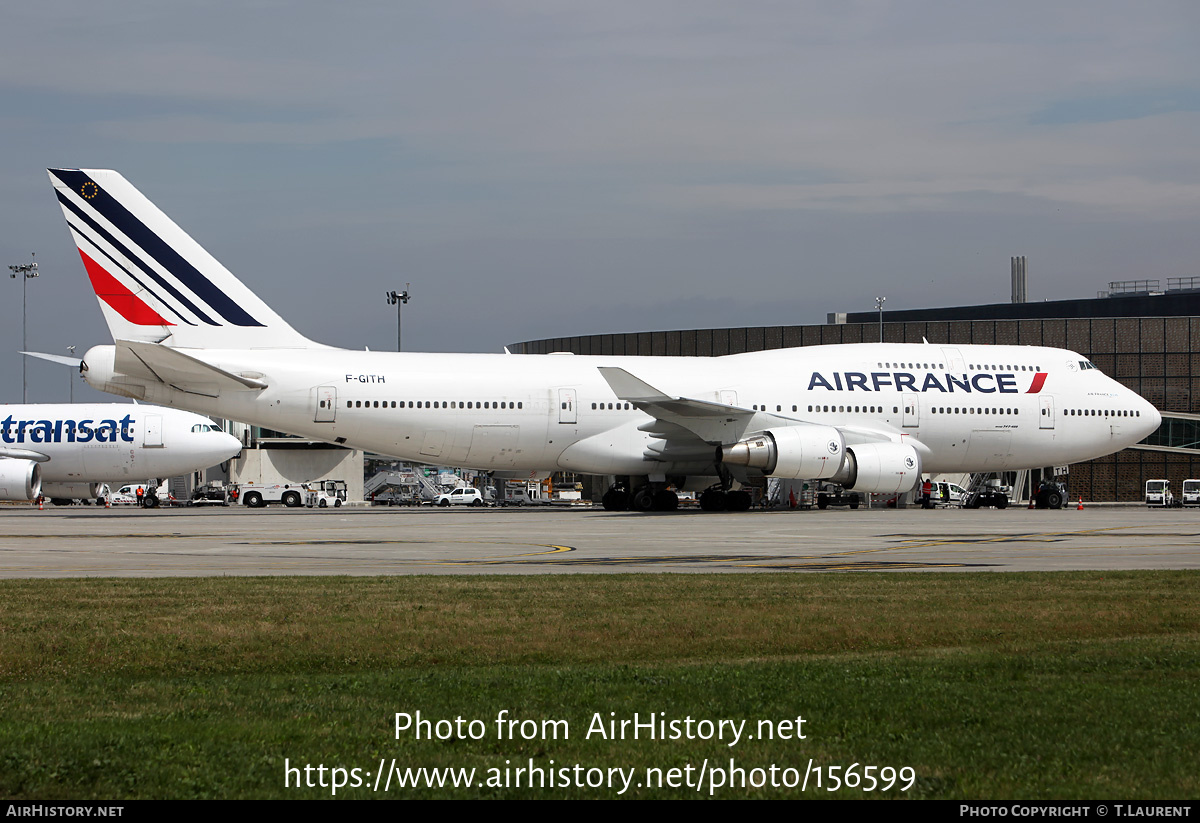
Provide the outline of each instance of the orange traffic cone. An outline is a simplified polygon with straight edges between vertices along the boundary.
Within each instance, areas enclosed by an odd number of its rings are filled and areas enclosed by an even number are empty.
[[[105,508],[107,509],[111,508],[111,496],[106,496],[105,499]]]
[[[1084,508],[1082,501],[1082,497],[1080,495],[1077,510],[1082,511]]]
[[[38,505],[39,511],[44,510],[44,504],[43,506],[44,498],[42,495],[39,495],[38,500]]]

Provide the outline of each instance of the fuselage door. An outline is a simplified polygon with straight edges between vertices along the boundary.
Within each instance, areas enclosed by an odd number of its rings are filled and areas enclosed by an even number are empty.
[[[560,409],[559,423],[564,424],[573,424],[577,422],[577,411],[576,407],[577,399],[575,389],[563,388],[558,389],[558,397]]]
[[[162,428],[162,415],[147,415],[144,419],[144,447],[163,447]]]
[[[336,411],[336,387],[330,386],[322,386],[315,389],[313,422],[334,422]]]
[[[1040,395],[1040,406],[1039,429],[1055,429],[1055,423],[1054,404],[1052,396]]]
[[[960,372],[964,371],[964,361],[959,349],[946,347],[942,348],[942,352],[947,361],[945,364],[947,370],[953,372]]]
[[[724,405],[732,407],[738,407],[738,402],[736,390],[720,390],[720,402]]]
[[[902,425],[905,427],[914,427],[919,426],[919,396],[916,394],[903,394],[903,421]]]

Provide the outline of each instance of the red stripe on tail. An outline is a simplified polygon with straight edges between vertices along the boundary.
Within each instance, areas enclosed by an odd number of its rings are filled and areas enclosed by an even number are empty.
[[[125,320],[136,325],[153,326],[175,325],[162,317],[141,299],[117,280],[81,249],[79,251],[94,290],[98,297],[120,314]]]

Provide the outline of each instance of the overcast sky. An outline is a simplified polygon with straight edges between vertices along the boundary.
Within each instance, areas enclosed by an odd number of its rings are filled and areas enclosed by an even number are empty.
[[[0,264],[23,263],[34,250],[43,276],[28,284],[29,346],[57,353],[111,341],[43,169],[51,166],[117,169],[302,332],[327,344],[394,349],[396,317],[384,291],[413,284],[403,320],[406,350],[496,351],[509,342],[571,334],[675,328],[824,322],[826,312],[870,310],[877,293],[894,309],[1008,301],[1010,255],[1027,255],[1031,300],[1093,296],[1111,280],[1200,276],[1200,5],[1187,2],[675,2],[214,2],[43,0],[0,6],[6,45],[0,53]],[[21,401],[21,282],[2,277],[0,296],[0,402]],[[37,362],[29,366],[32,402],[67,400],[68,370]],[[109,399],[77,382],[76,399]]]

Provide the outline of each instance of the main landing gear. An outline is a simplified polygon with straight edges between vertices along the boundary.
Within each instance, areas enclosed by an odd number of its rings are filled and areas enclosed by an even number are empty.
[[[677,510],[679,505],[678,495],[667,486],[651,484],[641,486],[630,492],[625,483],[619,482],[612,485],[602,498],[603,508],[607,511],[664,512]],[[745,489],[729,490],[718,484],[704,491],[698,500],[701,510],[712,512],[725,511],[737,512],[748,511],[752,505],[752,496]]]
[[[615,483],[604,495],[602,499],[603,508],[607,511],[621,511],[630,510],[639,512],[662,511],[675,511],[678,507],[678,497],[675,492],[666,487],[656,488],[652,485],[641,486],[630,494],[624,483]]]

